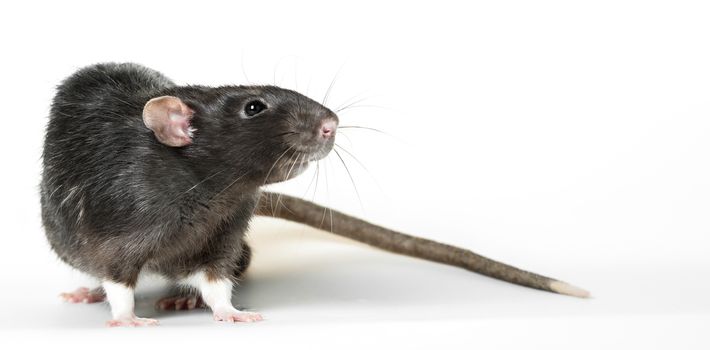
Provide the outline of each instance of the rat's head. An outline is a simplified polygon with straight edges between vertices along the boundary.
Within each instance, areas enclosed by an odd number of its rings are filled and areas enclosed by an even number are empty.
[[[239,169],[249,169],[250,177],[261,177],[267,183],[282,181],[292,177],[303,171],[308,163],[325,157],[332,149],[338,124],[338,117],[327,108],[307,97],[293,91],[272,86],[231,86],[218,88],[196,87],[175,88],[167,95],[154,98],[147,102],[143,111],[143,119],[146,126],[153,131],[158,141],[167,146],[183,148],[186,154],[198,160],[203,159],[208,166],[233,165]]]

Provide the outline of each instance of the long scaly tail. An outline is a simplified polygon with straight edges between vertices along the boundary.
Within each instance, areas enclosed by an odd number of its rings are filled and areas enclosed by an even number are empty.
[[[583,298],[589,297],[589,292],[573,285],[511,266],[485,257],[468,250],[426,239],[409,235],[378,226],[356,218],[302,199],[286,195],[269,192],[263,192],[256,210],[256,215],[274,217],[296,222],[320,229],[367,244],[371,246],[395,253],[463,268],[467,270],[505,281],[527,287]],[[328,220],[322,220],[325,210],[330,211]],[[330,217],[332,212],[332,224]]]

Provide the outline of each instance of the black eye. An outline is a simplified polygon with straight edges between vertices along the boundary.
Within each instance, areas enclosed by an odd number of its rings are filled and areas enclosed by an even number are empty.
[[[267,107],[263,102],[256,100],[249,102],[245,105],[244,111],[247,117],[252,117],[264,110],[268,108]]]

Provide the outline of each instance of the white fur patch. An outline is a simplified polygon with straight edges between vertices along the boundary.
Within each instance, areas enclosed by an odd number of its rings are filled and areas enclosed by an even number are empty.
[[[106,297],[110,305],[113,318],[116,320],[133,318],[135,317],[134,310],[134,289],[122,284],[108,281],[104,281],[102,285],[106,294]]]
[[[213,315],[215,320],[223,322],[251,322],[260,321],[263,319],[260,314],[251,312],[239,311],[232,305],[231,300],[232,282],[226,278],[222,278],[214,280],[208,280],[206,274],[202,271],[191,275],[179,282],[181,283],[196,288],[200,291],[203,301],[212,309]]]
[[[195,273],[182,280],[179,283],[193,287],[199,290],[205,303],[214,311],[225,309],[234,309],[231,302],[232,290],[232,283],[229,279],[223,278],[210,281],[204,272],[200,270],[200,272]]]

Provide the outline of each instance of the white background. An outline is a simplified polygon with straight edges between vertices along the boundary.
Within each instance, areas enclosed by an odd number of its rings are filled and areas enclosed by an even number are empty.
[[[2,137],[0,268],[2,272],[0,343],[42,343],[55,347],[125,348],[145,342],[165,346],[241,348],[271,345],[275,347],[440,348],[707,348],[710,344],[709,222],[710,196],[710,10],[704,1],[557,1],[433,2],[427,5],[356,1],[349,4],[253,1],[245,2],[49,2],[0,5]],[[332,109],[365,98],[341,114],[341,125],[368,126],[388,133],[348,129],[336,139],[366,166],[344,155],[358,189],[360,201],[337,156],[323,160],[317,190],[308,187],[313,171],[275,189],[313,199],[388,227],[473,249],[479,253],[582,286],[592,291],[593,299],[581,300],[518,287],[453,268],[390,255],[291,224],[258,220],[250,233],[256,256],[248,278],[235,297],[237,303],[263,313],[268,321],[247,325],[216,325],[207,312],[156,314],[151,305],[165,288],[148,281],[140,291],[138,314],[160,318],[161,327],[145,329],[105,329],[109,314],[106,305],[64,305],[56,294],[95,282],[61,264],[48,247],[41,229],[37,191],[43,130],[55,85],[79,67],[102,61],[133,61],[155,68],[181,84],[279,84],[321,100],[332,79],[337,76],[328,104]]]

